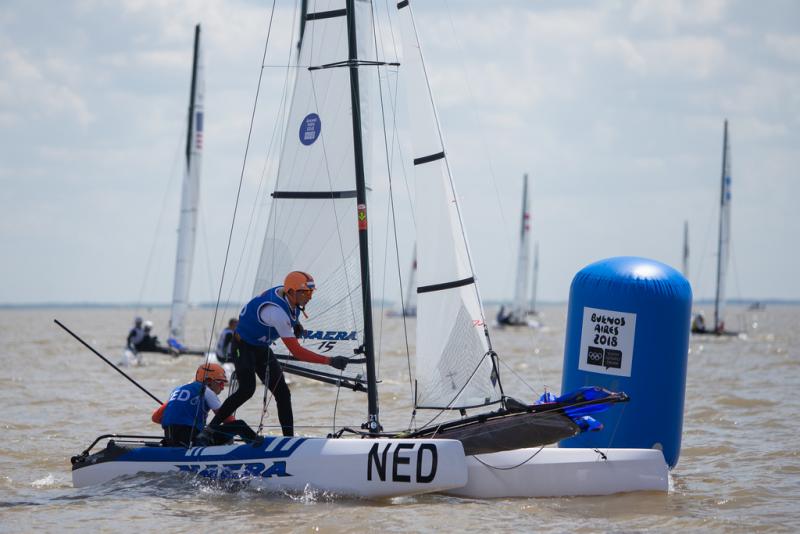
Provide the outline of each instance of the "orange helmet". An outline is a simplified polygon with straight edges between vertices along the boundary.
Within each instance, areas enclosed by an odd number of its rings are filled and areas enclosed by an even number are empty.
[[[225,371],[220,365],[212,363],[207,363],[199,366],[196,372],[195,380],[199,382],[203,383],[207,380],[216,380],[218,381],[227,382],[227,379]]]
[[[302,271],[291,271],[285,278],[283,286],[285,291],[294,290],[298,290],[315,291],[315,284],[312,276]]]

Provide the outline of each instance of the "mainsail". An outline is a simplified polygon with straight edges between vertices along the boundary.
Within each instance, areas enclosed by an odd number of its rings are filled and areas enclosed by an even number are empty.
[[[184,340],[184,323],[187,310],[195,245],[199,196],[200,167],[203,141],[204,113],[203,107],[204,95],[204,81],[200,42],[200,24],[195,26],[193,70],[188,117],[188,127],[186,149],[186,166],[183,179],[175,273],[169,329],[170,342],[181,344]]]
[[[725,291],[730,243],[731,180],[731,172],[730,149],[728,135],[728,123],[726,119],[724,124],[722,169],[721,178],[720,211],[718,246],[717,281],[715,298],[714,331],[722,333],[725,329],[725,306],[726,302]]]
[[[420,408],[463,408],[480,406],[499,401],[501,396],[493,354],[490,350],[488,332],[471,262],[454,186],[445,152],[439,125],[409,2],[400,2],[404,56],[402,70],[407,87],[414,152],[414,164],[416,184],[415,200],[417,227],[417,265],[416,406]]]
[[[286,128],[272,203],[254,288],[256,294],[282,283],[284,275],[294,269],[312,273],[319,289],[314,295],[313,314],[301,320],[306,330],[305,341],[311,349],[328,356],[354,356],[354,350],[373,359],[369,281],[365,169],[369,167],[362,140],[364,125],[368,122],[366,96],[362,98],[360,88],[368,85],[369,69],[360,68],[375,51],[369,2],[331,0],[316,2],[305,16],[304,30],[299,52],[297,75]],[[377,391],[370,387],[370,414],[377,416]],[[288,354],[288,350],[279,342],[275,353]],[[367,373],[375,372],[368,362]]]

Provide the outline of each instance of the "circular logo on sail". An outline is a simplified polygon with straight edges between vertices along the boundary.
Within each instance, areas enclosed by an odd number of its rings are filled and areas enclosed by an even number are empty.
[[[313,144],[319,136],[321,131],[321,119],[317,114],[312,113],[306,116],[301,123],[299,133],[299,137],[302,144],[307,146]]]

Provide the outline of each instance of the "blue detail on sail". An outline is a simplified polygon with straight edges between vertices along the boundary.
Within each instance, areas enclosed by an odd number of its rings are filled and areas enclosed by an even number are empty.
[[[319,136],[321,132],[321,118],[315,113],[310,113],[305,117],[301,123],[299,131],[299,138],[301,143],[307,146],[313,144]]]

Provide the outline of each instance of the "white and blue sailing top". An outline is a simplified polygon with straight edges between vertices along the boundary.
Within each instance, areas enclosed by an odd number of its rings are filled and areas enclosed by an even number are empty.
[[[243,340],[252,345],[268,347],[280,337],[295,337],[293,328],[298,322],[298,308],[293,308],[286,299],[278,294],[278,290],[282,290],[284,286],[276,286],[256,297],[246,304],[241,310],[236,331]]]
[[[200,382],[195,381],[176,388],[172,391],[162,417],[161,424],[163,428],[173,425],[193,426],[200,432],[204,428],[209,409],[218,410],[222,403],[217,396],[210,388],[206,387],[202,403],[198,409],[202,386]]]
[[[231,348],[231,342],[235,331],[227,327],[221,331],[216,348],[216,353],[219,358],[228,358]]]

